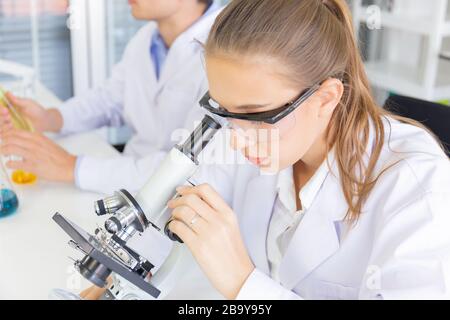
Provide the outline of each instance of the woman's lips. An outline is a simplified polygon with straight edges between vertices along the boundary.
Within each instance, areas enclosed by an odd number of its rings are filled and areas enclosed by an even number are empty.
[[[254,164],[258,166],[265,165],[263,164],[267,163],[268,159],[266,158],[258,158],[260,157],[255,158],[251,157],[247,157],[248,160]]]
[[[132,5],[136,4],[136,0],[128,0],[129,5]]]

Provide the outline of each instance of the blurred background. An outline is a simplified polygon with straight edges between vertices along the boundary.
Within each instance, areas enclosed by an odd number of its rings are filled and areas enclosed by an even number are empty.
[[[113,65],[118,62],[128,41],[144,23],[132,18],[127,0],[0,0],[0,84],[22,95],[33,96],[43,87],[49,90],[62,101],[103,83],[110,73]],[[348,0],[354,16],[354,26],[359,38],[359,44],[366,63],[367,72],[378,101],[382,106],[389,95],[398,94],[448,105],[450,96],[450,0]],[[115,129],[109,131],[108,138],[113,145],[126,140],[126,134]],[[218,1],[224,4],[229,1]]]

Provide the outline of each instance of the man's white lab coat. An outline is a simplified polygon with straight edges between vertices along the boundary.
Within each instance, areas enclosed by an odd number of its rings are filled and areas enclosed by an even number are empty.
[[[101,87],[91,91],[86,95],[69,100],[60,107],[64,120],[64,125],[61,133],[66,134],[90,130],[107,125],[119,125],[125,123],[133,129],[134,135],[125,148],[124,155],[111,158],[102,158],[85,155],[80,158],[76,174],[76,185],[82,189],[108,193],[123,188],[133,191],[139,190],[151,175],[153,169],[162,159],[170,148],[181,140],[182,131],[175,131],[183,128],[194,129],[194,121],[201,120],[203,112],[197,103],[207,90],[207,81],[202,59],[202,49],[195,39],[205,43],[209,31],[219,10],[212,8],[213,12],[204,17],[177,38],[171,47],[162,69],[159,81],[157,80],[150,54],[150,43],[157,26],[153,23],[149,23],[141,29],[128,45],[121,61],[113,70],[111,78]]]

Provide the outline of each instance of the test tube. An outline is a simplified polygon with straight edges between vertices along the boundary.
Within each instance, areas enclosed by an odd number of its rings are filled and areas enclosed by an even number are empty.
[[[6,92],[0,87],[0,107],[6,108],[9,112],[11,116],[13,124],[15,128],[32,132],[34,131],[33,125],[28,119],[23,116],[18,108],[12,104],[6,96]],[[15,170],[12,174],[12,181],[18,184],[29,184],[33,183],[37,180],[37,176],[35,174],[21,170]]]

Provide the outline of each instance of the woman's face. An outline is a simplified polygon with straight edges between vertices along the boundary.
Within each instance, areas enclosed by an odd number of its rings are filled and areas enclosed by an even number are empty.
[[[231,126],[231,147],[240,152],[251,162],[267,172],[276,172],[292,165],[304,157],[317,141],[321,141],[332,114],[332,110],[324,110],[324,101],[328,101],[331,96],[321,93],[322,87],[293,112],[274,125],[268,125],[264,123],[256,123],[243,120],[230,120]],[[306,88],[298,87],[282,79],[277,71],[277,62],[261,59],[233,59],[215,56],[206,56],[206,66],[211,98],[229,112],[242,113],[251,113],[267,111],[281,107],[286,104],[297,99]],[[338,103],[338,99],[332,108]]]

